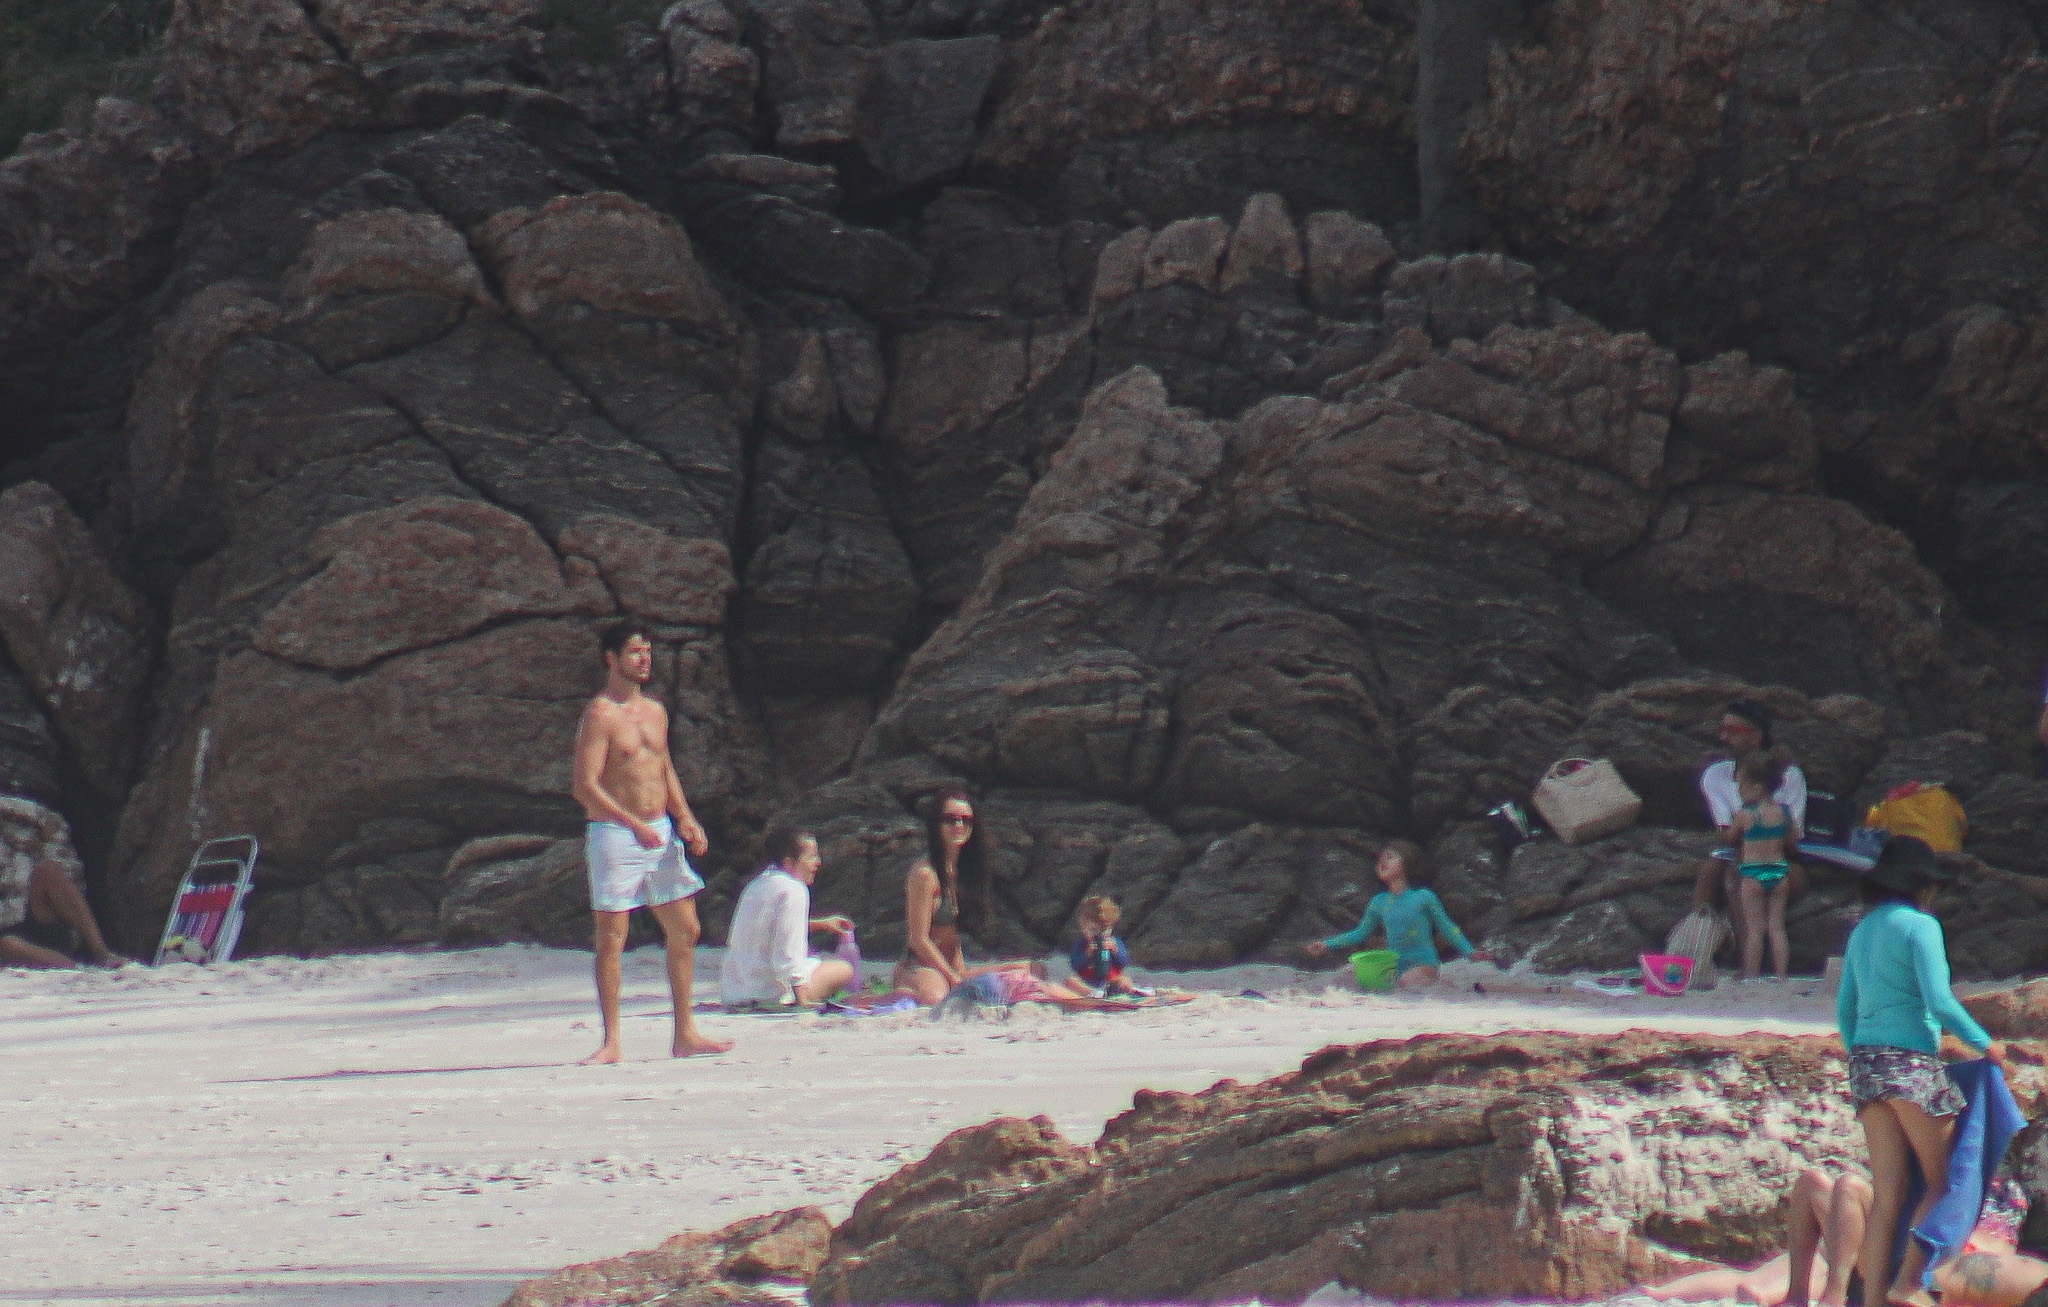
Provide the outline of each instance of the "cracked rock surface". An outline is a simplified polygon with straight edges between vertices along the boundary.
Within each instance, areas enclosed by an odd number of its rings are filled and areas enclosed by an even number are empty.
[[[973,786],[997,843],[991,952],[1062,945],[1083,895],[1115,893],[1140,957],[1185,965],[1273,953],[1355,921],[1386,838],[1423,840],[1454,915],[1506,957],[1550,969],[1627,965],[1675,919],[1707,836],[1692,784],[1728,698],[1769,701],[1815,786],[1867,803],[1904,779],[1947,781],[1971,812],[1970,869],[1948,912],[1958,969],[1984,975],[2048,966],[2039,831],[2048,795],[2027,754],[2048,598],[2025,564],[2048,553],[2034,224],[2025,179],[2037,21],[1991,2],[1905,7],[1893,26],[1839,6],[1561,3],[1491,47],[1469,114],[1421,113],[1424,3],[1217,6],[1196,0],[687,0],[593,48],[526,0],[182,0],[147,104],[108,99],[0,163],[0,399],[13,422],[0,482],[0,789],[64,815],[101,914],[130,949],[151,941],[195,841],[254,829],[266,850],[245,949],[306,951],[584,936],[567,749],[607,618],[649,622],[680,775],[713,834],[705,918],[714,939],[772,818],[807,820],[826,837],[818,910],[851,913],[878,954],[897,947],[918,801],[946,785]],[[1567,755],[1611,757],[1646,801],[1642,827],[1583,849],[1494,844],[1483,815]],[[1422,157],[1460,170],[1488,248],[1435,248],[1419,214]],[[1818,965],[1841,925],[1850,887],[1819,872],[1795,911],[1800,962]],[[1909,178],[1876,143],[1911,146]]]

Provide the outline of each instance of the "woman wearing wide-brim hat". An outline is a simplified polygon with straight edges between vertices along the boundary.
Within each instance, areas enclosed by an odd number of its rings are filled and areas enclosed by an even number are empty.
[[[1871,1160],[1874,1198],[1859,1260],[1865,1307],[1885,1307],[1886,1302],[1932,1306],[1922,1282],[1926,1252],[1911,1239],[1895,1278],[1887,1273],[1909,1180],[1909,1159],[1916,1159],[1929,1184],[1911,1224],[1918,1226],[1945,1191],[1955,1119],[1966,1104],[1937,1056],[1942,1028],[2003,1064],[2004,1048],[1980,1027],[1953,995],[1942,927],[1929,910],[1942,884],[1952,877],[1923,840],[1904,836],[1891,839],[1861,887],[1867,913],[1849,938],[1838,1002],[1838,1023],[1849,1054],[1850,1085]]]

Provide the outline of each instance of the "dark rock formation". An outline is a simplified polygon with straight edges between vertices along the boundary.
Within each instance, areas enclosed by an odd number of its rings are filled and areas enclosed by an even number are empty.
[[[119,800],[131,779],[156,635],[154,619],[144,601],[111,572],[85,527],[53,489],[31,481],[0,494],[0,625],[0,635],[14,664],[52,719],[94,790],[106,798]]]
[[[1081,895],[1116,892],[1141,956],[1179,964],[1277,952],[1355,918],[1387,837],[1424,839],[1465,924],[1542,967],[1623,963],[1680,909],[1702,819],[1692,782],[1727,697],[1765,698],[1816,787],[1863,799],[1903,779],[1946,779],[1971,810],[1976,866],[1951,928],[1963,969],[2016,967],[2036,951],[1998,923],[2032,915],[2048,791],[2023,770],[2042,611],[2023,564],[2040,551],[2042,310],[2024,290],[2039,255],[2026,196],[2036,21],[1991,3],[1907,7],[1897,25],[1837,6],[1328,3],[1249,8],[1187,0],[690,0],[575,47],[569,15],[522,0],[184,0],[148,107],[111,100],[0,164],[0,399],[18,429],[0,478],[0,616],[0,784],[69,815],[124,941],[151,939],[194,841],[252,828],[267,851],[248,946],[312,951],[400,942],[579,939],[567,740],[596,673],[594,626],[618,614],[652,623],[679,772],[714,835],[704,916],[714,935],[772,814],[797,814],[827,837],[820,905],[856,916],[878,951],[900,943],[902,874],[919,841],[908,807],[948,783],[975,786],[1000,846],[991,950],[1061,943]],[[1646,800],[1645,828],[1584,850],[1496,848],[1478,822],[1567,754],[1611,756]],[[1822,954],[1848,887],[1816,875],[1799,956]]]

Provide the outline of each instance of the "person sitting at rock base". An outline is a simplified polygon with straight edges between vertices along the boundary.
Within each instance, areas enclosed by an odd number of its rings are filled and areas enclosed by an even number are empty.
[[[1397,985],[1404,990],[1436,983],[1441,962],[1435,939],[1440,934],[1460,956],[1473,961],[1490,961],[1491,953],[1475,949],[1448,915],[1434,892],[1426,886],[1430,870],[1424,850],[1410,840],[1394,839],[1381,850],[1375,865],[1375,873],[1386,888],[1371,899],[1357,927],[1348,932],[1303,946],[1309,956],[1321,958],[1333,950],[1355,950],[1377,932],[1384,932],[1388,948],[1397,954]]]
[[[1788,1250],[1751,1270],[1723,1267],[1692,1273],[1643,1291],[1658,1301],[1703,1302],[1733,1299],[1763,1307],[1846,1307],[1856,1289],[1856,1263],[1875,1196],[1869,1182],[1858,1174],[1832,1179],[1820,1170],[1807,1170],[1796,1179],[1788,1222]],[[1935,1284],[1944,1307],[2017,1307],[2048,1282],[2048,1261],[2018,1251],[2019,1235],[2029,1209],[2029,1197],[2016,1178],[2022,1146],[2015,1140],[1987,1193],[1974,1229],[1963,1251],[1934,1269]]]
[[[893,987],[914,994],[922,1006],[936,1005],[971,976],[963,952],[963,937],[986,927],[989,918],[991,842],[978,824],[973,801],[964,791],[946,790],[927,801],[924,853],[911,867],[905,881],[907,946],[893,974]]]
[[[1078,937],[1070,953],[1070,963],[1073,973],[1067,985],[1086,997],[1144,996],[1144,992],[1129,982],[1124,974],[1131,961],[1128,949],[1114,932],[1122,910],[1113,898],[1097,895],[1083,899],[1077,910]]]
[[[789,827],[771,831],[766,843],[770,864],[745,887],[736,906],[721,970],[721,998],[728,1012],[755,1007],[788,1007],[816,1005],[845,987],[852,979],[852,966],[838,958],[818,958],[809,954],[809,937],[812,931],[830,931],[843,936],[854,927],[846,917],[809,918],[811,888],[821,866],[820,848],[812,832]]]
[[[1788,849],[1796,845],[1802,833],[1788,806],[1774,798],[1790,762],[1790,755],[1781,746],[1746,756],[1735,771],[1741,807],[1730,823],[1731,839],[1736,849],[1742,906],[1737,915],[1742,931],[1743,983],[1759,981],[1765,942],[1768,937],[1776,981],[1786,981],[1789,967],[1789,946],[1785,928],[1785,912],[1790,889]]]
[[[1742,804],[1735,770],[1749,757],[1775,748],[1774,715],[1763,703],[1743,698],[1728,704],[1715,734],[1732,756],[1711,764],[1700,774],[1699,789],[1711,820],[1725,846],[1733,847],[1733,821]],[[1717,857],[1703,862],[1697,875],[1693,903],[1695,910],[1710,906],[1715,883],[1721,883],[1737,939],[1746,938],[1746,916],[1736,863]],[[1808,791],[1804,772],[1797,766],[1787,764],[1771,798],[1790,812],[1793,824],[1804,830]],[[1789,898],[1799,894],[1801,871],[1794,861],[1787,876]]]
[[[76,968],[79,964],[71,954],[81,951],[93,965],[117,969],[128,961],[109,949],[87,902],[64,864],[53,857],[41,857],[32,864],[20,904],[24,915],[17,923],[0,930],[0,966],[45,969]]]

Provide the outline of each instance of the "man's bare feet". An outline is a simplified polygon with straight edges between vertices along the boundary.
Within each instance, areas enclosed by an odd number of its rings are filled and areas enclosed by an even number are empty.
[[[92,956],[92,964],[103,969],[116,970],[129,965],[131,960],[109,950]]]
[[[623,1060],[622,1051],[618,1045],[608,1043],[591,1055],[580,1061],[578,1065],[587,1066],[617,1064]]]
[[[714,1040],[699,1033],[695,1033],[678,1040],[672,1047],[672,1056],[679,1058],[691,1056],[722,1054],[731,1051],[734,1046],[734,1040]]]

